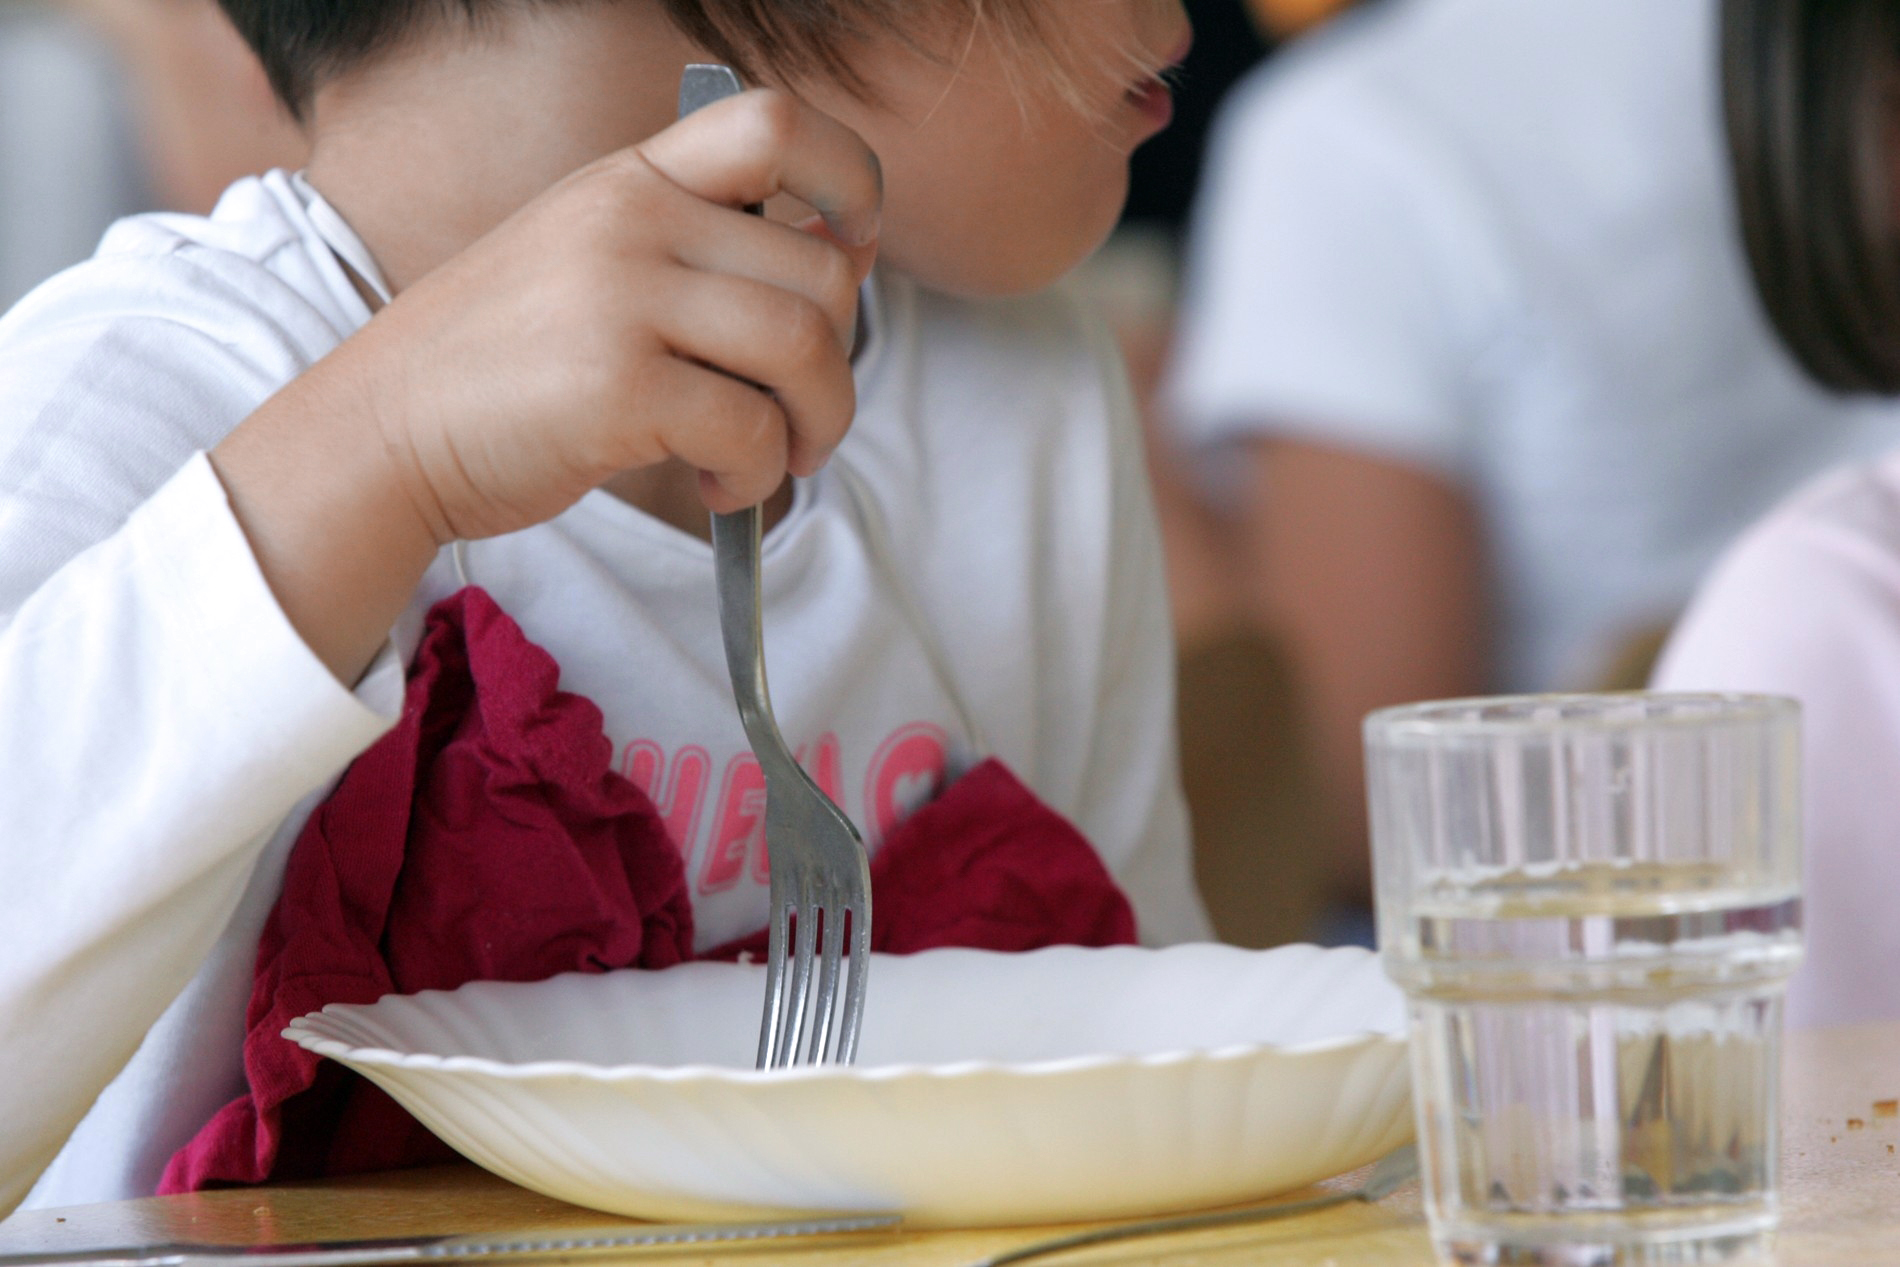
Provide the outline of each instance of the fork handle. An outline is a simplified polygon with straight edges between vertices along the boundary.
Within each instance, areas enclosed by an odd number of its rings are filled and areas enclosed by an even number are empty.
[[[761,606],[761,508],[757,506],[711,516],[717,592],[722,639],[737,707],[750,746],[763,765],[776,762],[776,755],[784,746],[769,699],[764,661]],[[764,768],[768,781],[790,772]]]
[[[761,574],[762,509],[757,505],[711,516],[719,617],[728,668],[744,732],[770,783],[789,774],[776,755],[785,749],[769,700],[763,653]],[[679,112],[681,118],[709,104],[742,91],[743,86],[729,66],[696,63],[685,68],[680,87]],[[762,205],[745,207],[748,214],[763,214]]]

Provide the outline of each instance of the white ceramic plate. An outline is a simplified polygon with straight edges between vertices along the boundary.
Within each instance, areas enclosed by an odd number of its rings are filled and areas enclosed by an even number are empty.
[[[635,1217],[669,1220],[769,1217],[801,1210],[896,1210],[916,1225],[969,1226],[1133,1216],[1230,1203],[1290,1190],[1368,1162],[1411,1136],[1403,1002],[1369,951],[1293,946],[1261,951],[1193,944],[1164,949],[1059,947],[1018,955],[951,949],[874,960],[858,1065],[761,1072],[751,1069],[763,987],[762,966],[693,963],[665,971],[570,975],[534,984],[481,983],[358,1006],[334,1005],[293,1022],[285,1036],[368,1075],[465,1156],[518,1184],[567,1201]]]

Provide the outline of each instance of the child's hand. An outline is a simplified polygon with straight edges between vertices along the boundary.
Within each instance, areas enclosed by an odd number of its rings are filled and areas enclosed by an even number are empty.
[[[441,544],[513,531],[549,519],[616,474],[676,458],[701,471],[701,495],[712,510],[732,510],[767,498],[788,475],[814,472],[843,438],[856,406],[850,366],[858,287],[870,268],[882,199],[877,159],[852,131],[783,93],[755,90],[702,109],[650,139],[575,172],[399,296],[362,331],[273,398],[211,455],[275,595],[311,647],[347,682],[362,670]],[[822,211],[828,232],[817,234],[749,215],[742,208],[783,191]]]
[[[811,475],[841,441],[856,407],[850,365],[858,289],[872,262],[880,196],[876,159],[853,132],[783,93],[753,92],[695,114],[640,145],[603,159],[562,182],[390,305],[378,334],[395,355],[384,383],[383,438],[402,459],[408,491],[439,540],[499,534],[547,519],[617,473],[677,457],[705,474],[701,489],[710,509],[728,510],[762,501],[790,474]],[[829,239],[747,215],[739,208],[783,191],[828,212]]]

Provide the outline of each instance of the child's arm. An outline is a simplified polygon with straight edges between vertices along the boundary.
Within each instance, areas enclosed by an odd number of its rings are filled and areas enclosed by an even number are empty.
[[[212,991],[246,978],[270,893],[240,902],[266,855],[281,873],[283,853],[267,849],[286,816],[391,725],[401,701],[401,665],[390,656],[355,693],[344,690],[301,644],[274,605],[222,501],[214,475],[200,455],[133,512],[125,526],[71,560],[6,617],[0,636],[0,982],[0,1214],[17,1202],[217,947],[226,959]],[[167,1068],[168,1096],[206,1116],[232,1093],[217,1090],[236,1062],[242,1012],[209,1004],[232,1045],[207,1098],[199,1070]],[[0,516],[0,550],[30,548],[30,534]],[[136,1133],[123,1102],[107,1132]],[[225,929],[248,921],[249,937],[226,938]],[[8,382],[13,356],[0,354],[0,383]],[[111,1161],[130,1170],[144,1159],[122,1156]],[[78,525],[46,514],[49,529]]]
[[[53,296],[9,323],[0,346],[0,753],[0,1065],[0,1214],[11,1208],[217,944],[282,822],[393,721],[402,669],[387,656],[358,683],[442,539],[505,531],[550,517],[617,470],[674,455],[714,472],[706,497],[722,509],[769,492],[787,470],[811,470],[838,440],[853,407],[845,344],[867,255],[726,209],[784,187],[831,211],[840,236],[868,240],[878,211],[874,160],[855,140],[780,97],[755,93],[693,116],[693,137],[668,135],[579,173],[389,306],[362,332],[260,407],[261,395],[305,363],[258,308],[261,346],[241,350],[221,325],[220,296],[246,283],[209,274],[184,293],[193,310],[153,312],[137,264],[97,262],[103,292],[139,310],[116,314]]]
[[[675,457],[700,470],[707,506],[724,511],[763,500],[787,477],[813,473],[844,436],[855,402],[849,362],[858,286],[869,269],[881,195],[875,157],[850,131],[781,93],[752,92],[700,112],[648,141],[579,171],[400,297],[353,339],[248,419],[211,456],[282,609],[317,654],[345,682],[362,672],[438,547],[454,539],[493,536],[547,520],[614,475]],[[744,215],[735,208],[785,191],[824,211],[833,240]]]

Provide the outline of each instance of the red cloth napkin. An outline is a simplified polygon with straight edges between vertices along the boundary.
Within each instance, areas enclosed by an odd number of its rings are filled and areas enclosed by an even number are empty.
[[[294,843],[280,897],[261,936],[243,1054],[249,1093],[222,1108],[165,1169],[159,1192],[389,1169],[450,1159],[454,1154],[374,1085],[280,1037],[287,1022],[331,1002],[370,1003],[386,994],[452,988],[473,980],[535,981],[565,972],[667,967],[692,957],[693,919],[681,857],[648,797],[612,768],[612,748],[593,703],[557,689],[558,667],[483,591],[469,587],[438,604],[429,614],[398,725],[354,763]],[[992,759],[978,766],[893,831],[872,862],[874,948],[898,954],[951,945],[1017,951],[1055,944],[1110,945],[1134,941],[1133,909],[1080,833]],[[711,952],[711,958],[765,952],[764,930]]]

